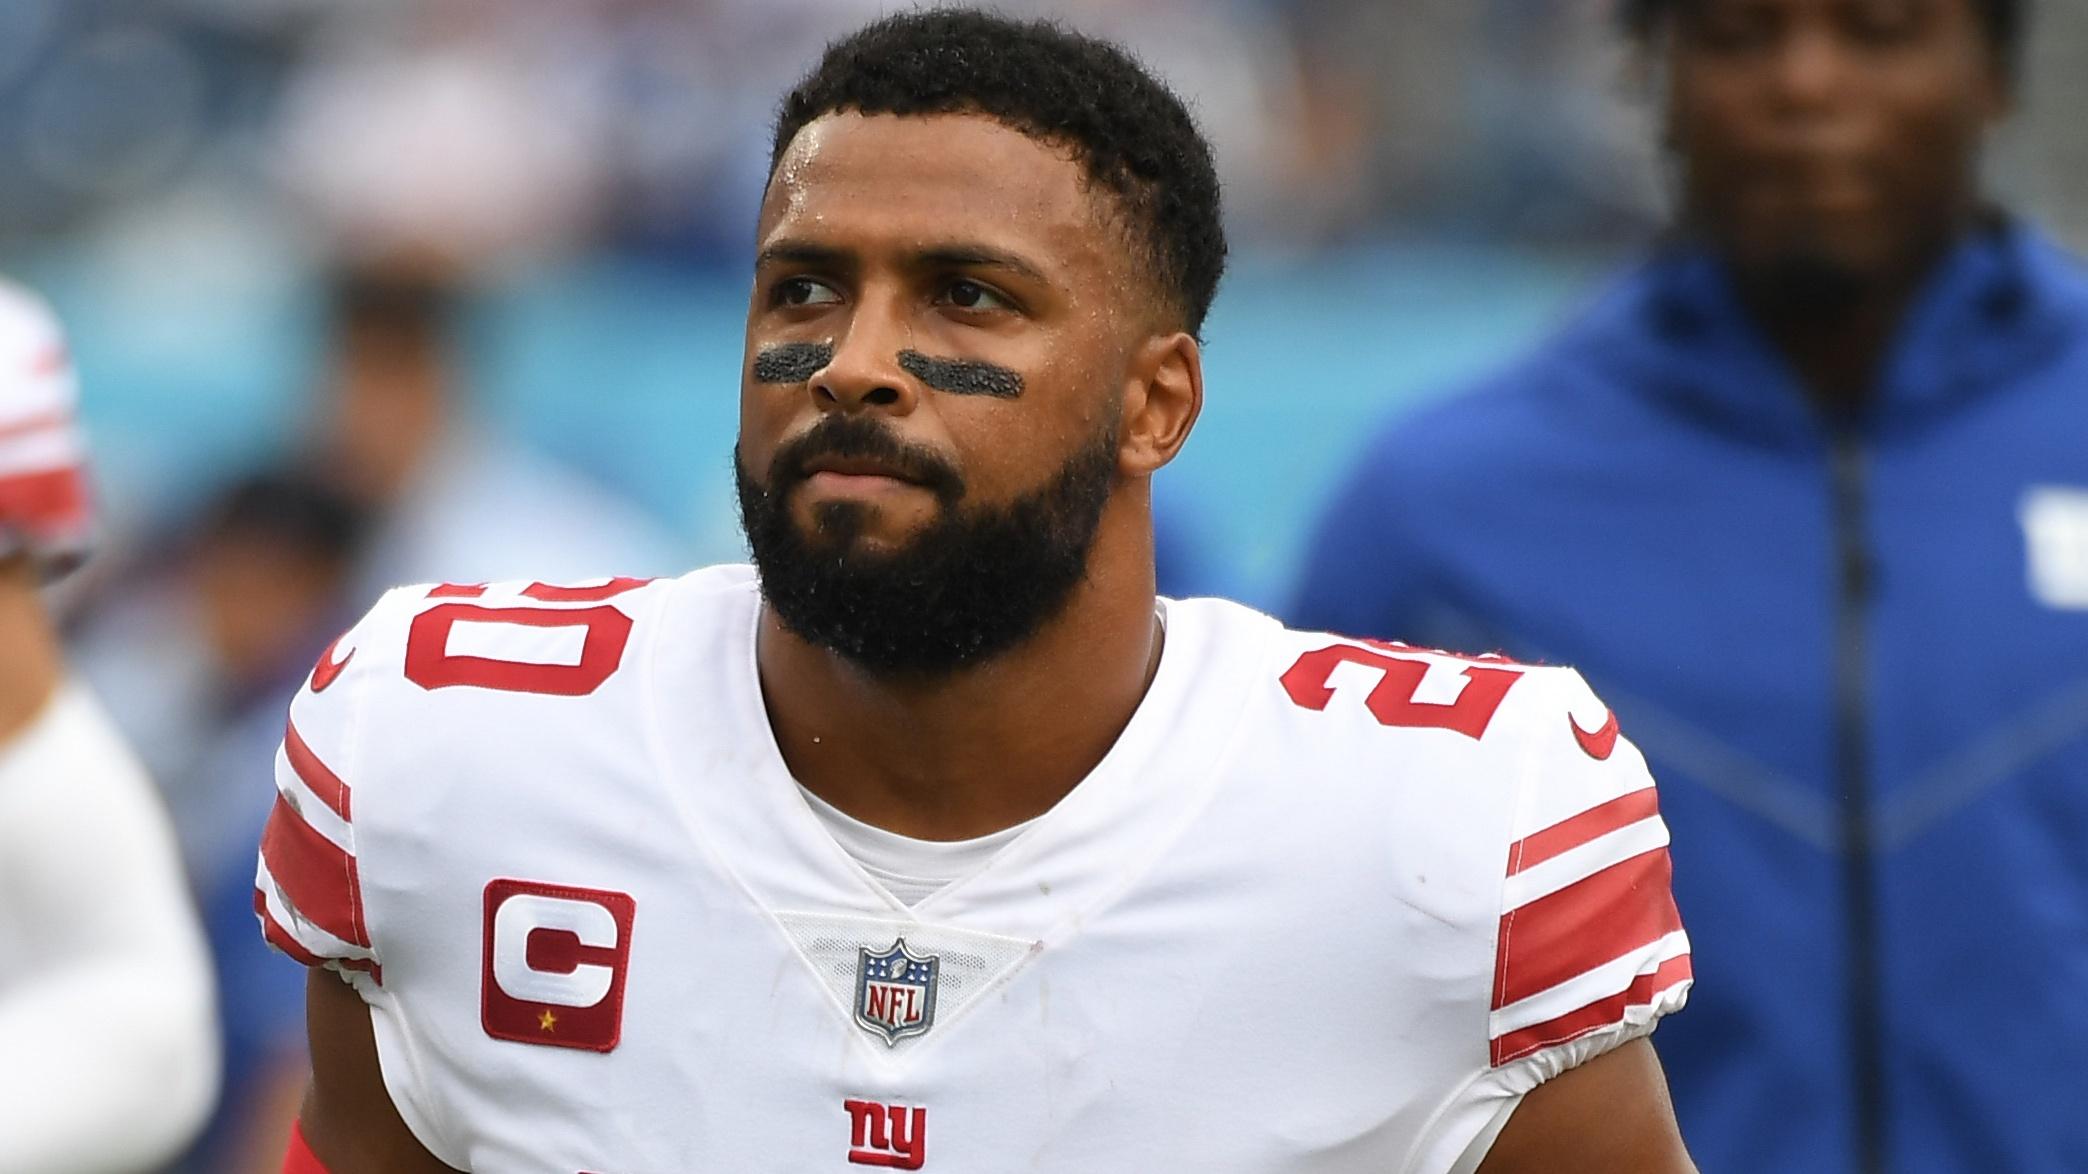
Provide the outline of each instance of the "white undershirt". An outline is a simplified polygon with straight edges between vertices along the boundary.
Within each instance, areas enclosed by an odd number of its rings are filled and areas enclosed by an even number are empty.
[[[905,905],[912,907],[961,878],[982,868],[998,851],[1035,823],[1034,819],[981,837],[958,841],[929,841],[903,836],[852,818],[800,785],[800,789],[809,807],[844,851],[872,877]]]

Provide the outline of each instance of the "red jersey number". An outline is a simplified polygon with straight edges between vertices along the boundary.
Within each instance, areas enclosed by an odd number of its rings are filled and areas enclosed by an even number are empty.
[[[654,582],[652,578],[615,577],[600,585],[575,587],[533,582],[521,592],[522,596],[544,602],[603,602]],[[489,587],[484,583],[458,584],[446,583],[430,588],[427,598],[474,599],[484,597]]]
[[[1383,677],[1366,698],[1366,706],[1380,724],[1391,727],[1444,729],[1480,740],[1513,684],[1523,675],[1519,669],[1475,664],[1464,668],[1465,685],[1454,703],[1443,704],[1416,702],[1413,696],[1430,668],[1425,660],[1403,658],[1343,643],[1305,653],[1281,678],[1282,685],[1296,705],[1323,712],[1335,694],[1329,680],[1339,665],[1353,663],[1380,670]]]
[[[631,634],[632,620],[616,608],[607,605],[584,608],[490,607],[470,603],[441,603],[417,615],[410,626],[404,669],[408,679],[428,690],[457,686],[470,686],[510,692],[582,697],[596,691],[619,667]],[[452,632],[459,623],[485,623],[585,630],[578,663],[539,663],[449,652]]]

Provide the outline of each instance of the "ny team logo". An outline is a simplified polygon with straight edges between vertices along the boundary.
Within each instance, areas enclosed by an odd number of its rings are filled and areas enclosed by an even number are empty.
[[[618,1046],[635,901],[624,893],[503,879],[488,883],[484,895],[485,920],[482,983],[482,1026],[490,1037],[514,1042],[608,1052]]]
[[[923,956],[912,953],[901,936],[888,950],[874,954],[866,947],[859,948],[854,1019],[861,1026],[883,1038],[889,1048],[901,1040],[926,1033],[932,1027],[940,960],[938,955]]]
[[[851,1117],[851,1146],[847,1161],[854,1164],[906,1170],[920,1170],[925,1162],[926,1109],[852,1098],[844,1101],[844,1107]]]

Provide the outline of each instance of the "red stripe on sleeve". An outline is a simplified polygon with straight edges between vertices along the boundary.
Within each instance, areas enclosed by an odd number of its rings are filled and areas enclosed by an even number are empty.
[[[326,960],[308,951],[286,930],[275,919],[268,908],[265,892],[258,888],[254,891],[254,909],[261,922],[263,935],[267,942],[296,962],[307,967],[316,968],[324,965]]]
[[[317,797],[344,820],[350,820],[350,791],[344,781],[321,761],[305,742],[292,722],[286,728],[284,744],[288,761],[297,775]]]
[[[73,421],[71,415],[63,411],[54,411],[33,415],[0,425],[0,440],[9,440],[39,432],[62,430],[69,427]]]
[[[381,986],[383,969],[373,959],[355,958],[323,958],[308,951],[286,930],[276,921],[267,906],[265,894],[257,888],[254,895],[255,910],[261,921],[264,939],[301,965],[312,968],[332,965],[341,969],[369,973]]]
[[[281,1174],[331,1174],[312,1150],[302,1133],[301,1122],[294,1122]]]
[[[15,526],[38,538],[51,539],[86,526],[89,516],[89,500],[83,475],[76,466],[50,470],[9,475],[0,472],[0,523]]]
[[[1658,814],[1657,791],[1649,786],[1604,803],[1518,841],[1511,846],[1507,875],[1515,875],[1619,829]]]
[[[308,825],[279,795],[262,836],[262,856],[268,871],[296,913],[333,936],[358,946],[370,945],[364,927],[355,859]]]
[[[1654,972],[1639,975],[1626,990],[1554,1019],[1512,1032],[1493,1041],[1491,1045],[1492,1064],[1496,1067],[1541,1050],[1623,1021],[1628,1007],[1649,1004],[1655,995],[1693,976],[1690,955],[1683,954],[1664,962]]]
[[[1671,864],[1666,847],[1636,855],[1501,916],[1493,1007],[1496,1011],[1649,945],[1683,926],[1670,890]]]

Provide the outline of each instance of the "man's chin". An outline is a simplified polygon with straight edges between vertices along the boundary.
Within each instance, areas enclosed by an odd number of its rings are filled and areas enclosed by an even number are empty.
[[[840,539],[815,535],[804,539],[802,549],[807,556],[843,572],[857,575],[883,573],[904,561],[918,548],[914,541],[900,542],[858,535]]]
[[[1727,238],[1725,250],[1745,279],[1788,289],[1796,287],[1805,301],[1805,287],[1823,281],[1830,300],[1854,288],[1870,285],[1899,265],[1910,249],[1875,218],[1852,221],[1840,217],[1806,216],[1753,225]]]
[[[810,517],[793,519],[800,545],[810,556],[838,561],[850,566],[879,567],[915,550],[928,526],[926,522],[908,526],[873,508],[854,503],[826,503],[817,507]]]
[[[1883,263],[1865,243],[1827,235],[1795,233],[1783,238],[1735,251],[1731,258],[1740,284],[1759,307],[1777,313],[1834,315],[1857,307],[1874,291]]]

